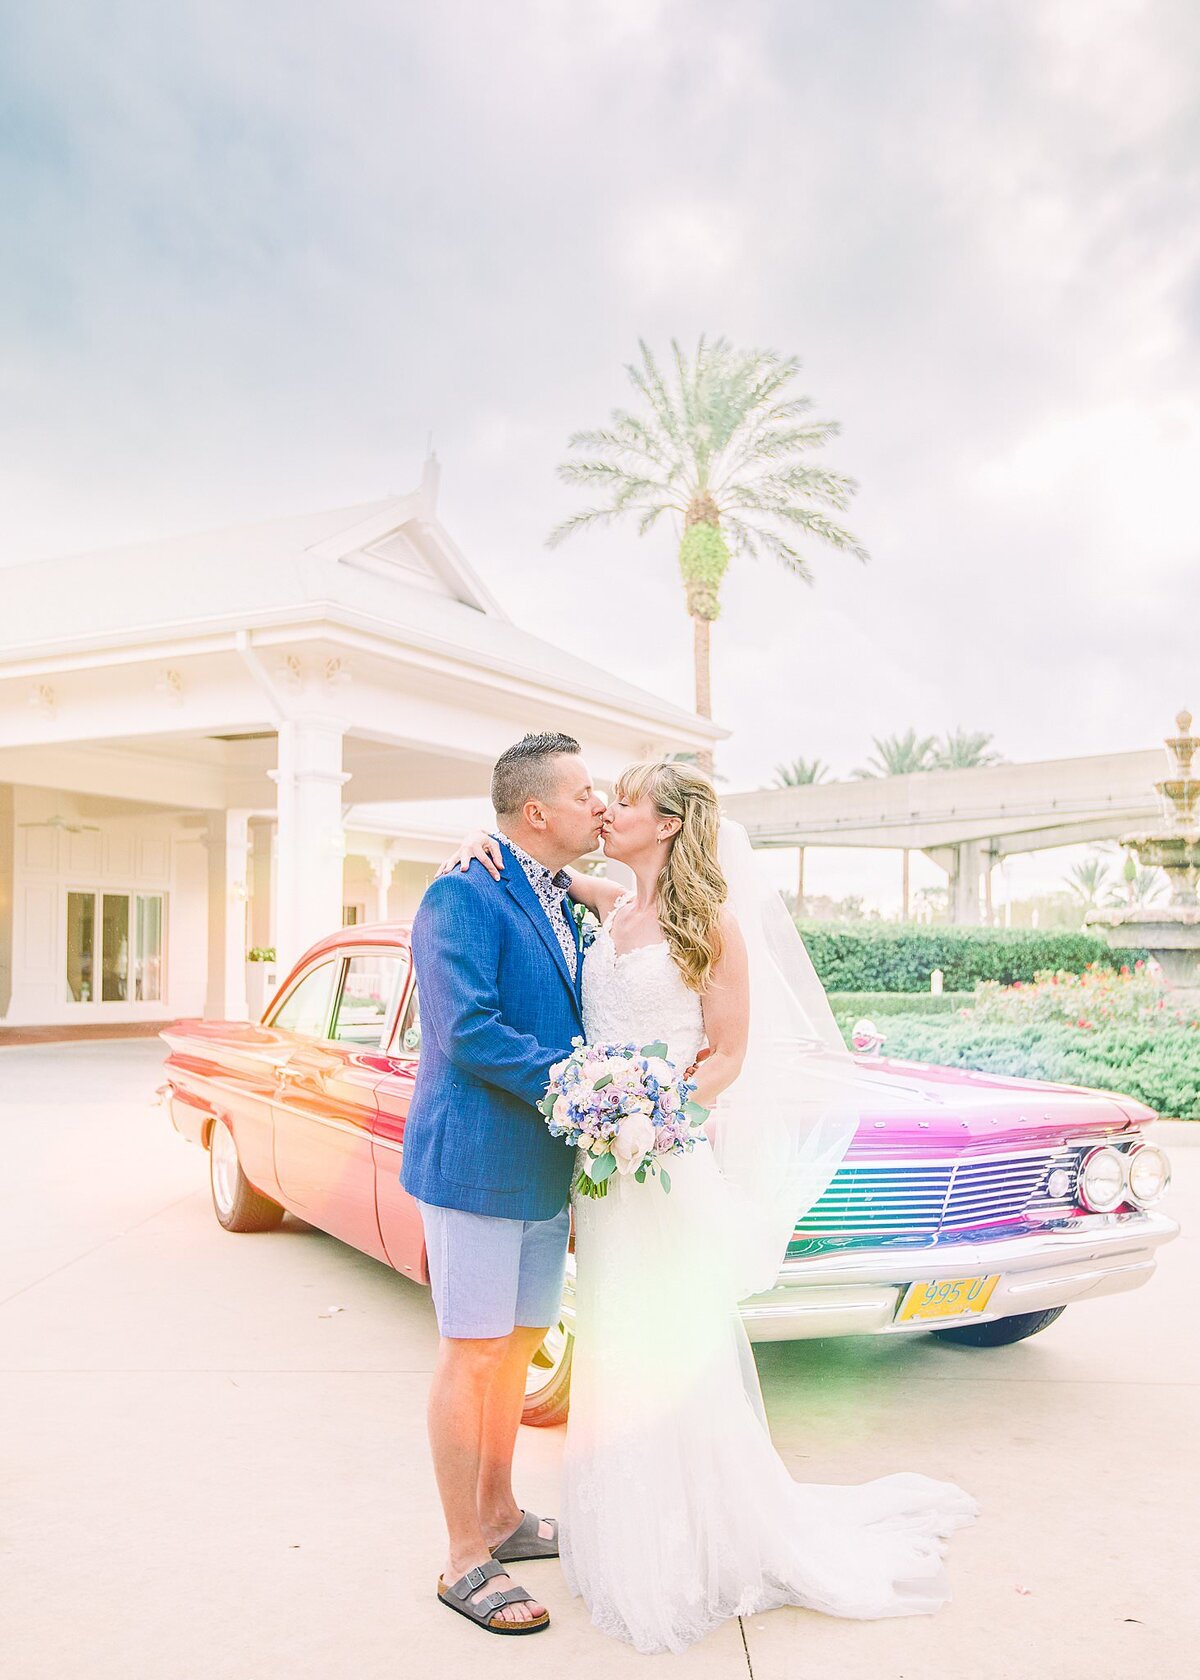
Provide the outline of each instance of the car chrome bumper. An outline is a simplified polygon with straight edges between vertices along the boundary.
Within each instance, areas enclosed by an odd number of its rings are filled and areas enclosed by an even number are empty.
[[[913,1250],[846,1250],[788,1259],[773,1290],[742,1302],[742,1316],[752,1341],[787,1340],[861,1334],[918,1332],[963,1322],[983,1322],[1136,1288],[1148,1280],[1156,1264],[1156,1249],[1179,1233],[1177,1223],[1153,1211],[1135,1214],[1081,1218],[1072,1225],[1018,1236],[937,1244]],[[896,1322],[896,1313],[905,1289],[913,1282],[996,1274],[1001,1275],[984,1312],[945,1319]]]

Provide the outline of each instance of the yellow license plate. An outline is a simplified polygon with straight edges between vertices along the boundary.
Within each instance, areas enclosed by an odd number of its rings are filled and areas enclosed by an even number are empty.
[[[967,1316],[983,1312],[1001,1274],[989,1276],[915,1282],[906,1291],[897,1314],[897,1321]]]

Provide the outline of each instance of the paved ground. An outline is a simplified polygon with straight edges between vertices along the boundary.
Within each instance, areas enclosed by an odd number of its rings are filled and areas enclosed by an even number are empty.
[[[432,1601],[442,1538],[421,1416],[436,1334],[425,1294],[379,1265],[291,1219],[268,1237],[228,1237],[211,1218],[202,1158],[147,1101],[157,1076],[157,1045],[132,1042],[0,1049],[0,1578],[4,1578],[0,1667],[13,1680],[392,1680],[392,1676],[608,1676],[650,1672],[763,1680],[1107,1680],[1139,1673],[1175,1680],[1192,1671],[1183,1607],[1193,1602],[1197,1497],[1195,1407],[1200,1370],[1193,1297],[1200,1149],[1178,1148],[1174,1210],[1187,1226],[1145,1291],[1073,1309],[1043,1337],[990,1354],[921,1341],[850,1340],[758,1350],[776,1442],[798,1478],[849,1482],[908,1467],[959,1481],[983,1502],[982,1520],[953,1541],[954,1602],[937,1618],[855,1625],[790,1610],[732,1625],[682,1658],[644,1659],[593,1632],[550,1562],[526,1566],[522,1577],[551,1604],[556,1626],[531,1641],[488,1641]],[[519,1488],[532,1507],[554,1510],[561,1432],[522,1431]]]

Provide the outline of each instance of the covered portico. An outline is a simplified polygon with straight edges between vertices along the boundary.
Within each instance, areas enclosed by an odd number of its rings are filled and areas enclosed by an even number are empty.
[[[641,755],[703,750],[724,732],[514,626],[436,520],[436,466],[430,462],[417,492],[362,506],[0,571],[5,646],[0,647],[0,1024],[246,1014],[247,947],[274,947],[281,967],[342,920],[409,913],[449,838],[445,825],[413,823],[394,803],[486,794],[494,756],[528,729],[562,729],[578,737],[598,779]],[[372,806],[369,822],[354,823],[357,806]]]

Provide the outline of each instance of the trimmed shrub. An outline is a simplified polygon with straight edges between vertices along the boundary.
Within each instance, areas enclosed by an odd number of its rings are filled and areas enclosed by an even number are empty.
[[[824,986],[828,992],[877,992],[928,993],[932,970],[943,970],[945,991],[971,991],[978,982],[991,980],[1006,985],[1032,981],[1037,973],[1046,970],[1079,973],[1092,964],[1108,967],[1130,964],[1144,955],[1141,951],[1113,953],[1100,935],[1078,932],[874,924],[836,924],[798,920],[797,924]]]
[[[860,1017],[879,1019],[901,1013],[915,1015],[942,1014],[973,1005],[975,1001],[974,993],[944,993],[936,996],[930,993],[876,992],[844,992],[828,994],[833,1013],[839,1024],[848,1019],[851,1024]]]
[[[1156,1025],[1117,1021],[1087,1030],[1058,1021],[978,1021],[973,1010],[969,1015],[920,1016],[899,1014],[888,1020],[884,1053],[889,1057],[969,1068],[991,1073],[1088,1086],[1137,1098],[1167,1118],[1200,1119],[1200,1034],[1194,1026],[1173,1018]]]

